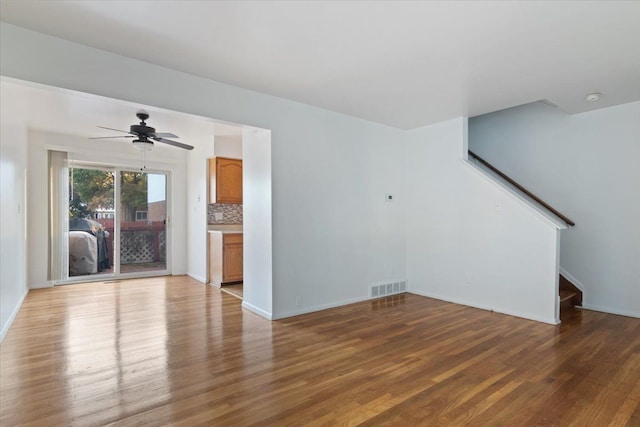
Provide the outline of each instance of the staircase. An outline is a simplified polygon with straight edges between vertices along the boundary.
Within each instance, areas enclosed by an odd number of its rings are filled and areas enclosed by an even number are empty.
[[[575,222],[570,219],[544,201],[491,164],[470,150],[468,150],[468,160],[472,162],[491,177],[498,182],[513,190],[537,208],[547,212],[553,217],[560,220],[559,224],[563,223],[567,226],[557,228],[562,229],[575,226]],[[582,291],[569,280],[560,273],[559,281],[560,315],[561,319],[564,315],[578,315],[579,311],[572,309],[577,306],[582,306]]]
[[[563,313],[573,309],[573,307],[582,305],[582,291],[561,274],[560,273],[559,280],[560,311],[561,317]]]

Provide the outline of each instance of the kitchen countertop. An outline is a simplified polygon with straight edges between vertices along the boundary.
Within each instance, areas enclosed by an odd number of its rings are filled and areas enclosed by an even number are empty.
[[[219,232],[223,234],[234,234],[243,233],[242,225],[210,225],[212,224],[208,225],[208,232]]]
[[[208,230],[208,233],[212,233],[231,234],[243,234],[243,231],[241,230]]]

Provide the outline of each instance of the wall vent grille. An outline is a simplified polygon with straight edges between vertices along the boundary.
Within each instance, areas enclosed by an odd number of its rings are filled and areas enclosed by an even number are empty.
[[[402,280],[404,281],[399,281],[375,284],[370,286],[370,296],[374,298],[382,297],[407,292],[407,280]]]

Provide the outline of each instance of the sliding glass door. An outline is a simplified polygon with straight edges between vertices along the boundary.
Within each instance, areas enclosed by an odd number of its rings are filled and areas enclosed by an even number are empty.
[[[109,169],[82,167],[69,167],[68,235],[68,273],[69,277],[113,274],[114,250],[113,244],[115,213],[115,188],[114,171]]]
[[[120,171],[119,237],[120,273],[134,273],[156,271],[166,271],[167,235],[166,229],[167,197],[166,190],[167,178],[166,174],[128,171]]]
[[[168,197],[167,192],[169,174],[162,172],[137,171],[88,165],[58,162],[60,172],[50,174],[67,180],[67,190],[53,193],[50,215],[52,219],[51,236],[51,280],[55,283],[65,283],[96,280],[103,280],[107,277],[139,277],[168,274],[169,234],[167,228]],[[65,184],[61,182],[57,187],[64,188]]]

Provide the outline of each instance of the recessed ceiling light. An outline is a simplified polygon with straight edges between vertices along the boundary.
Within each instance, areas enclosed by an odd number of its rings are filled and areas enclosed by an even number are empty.
[[[587,101],[594,102],[600,99],[601,95],[600,93],[593,93],[586,95],[586,98],[585,98]]]

